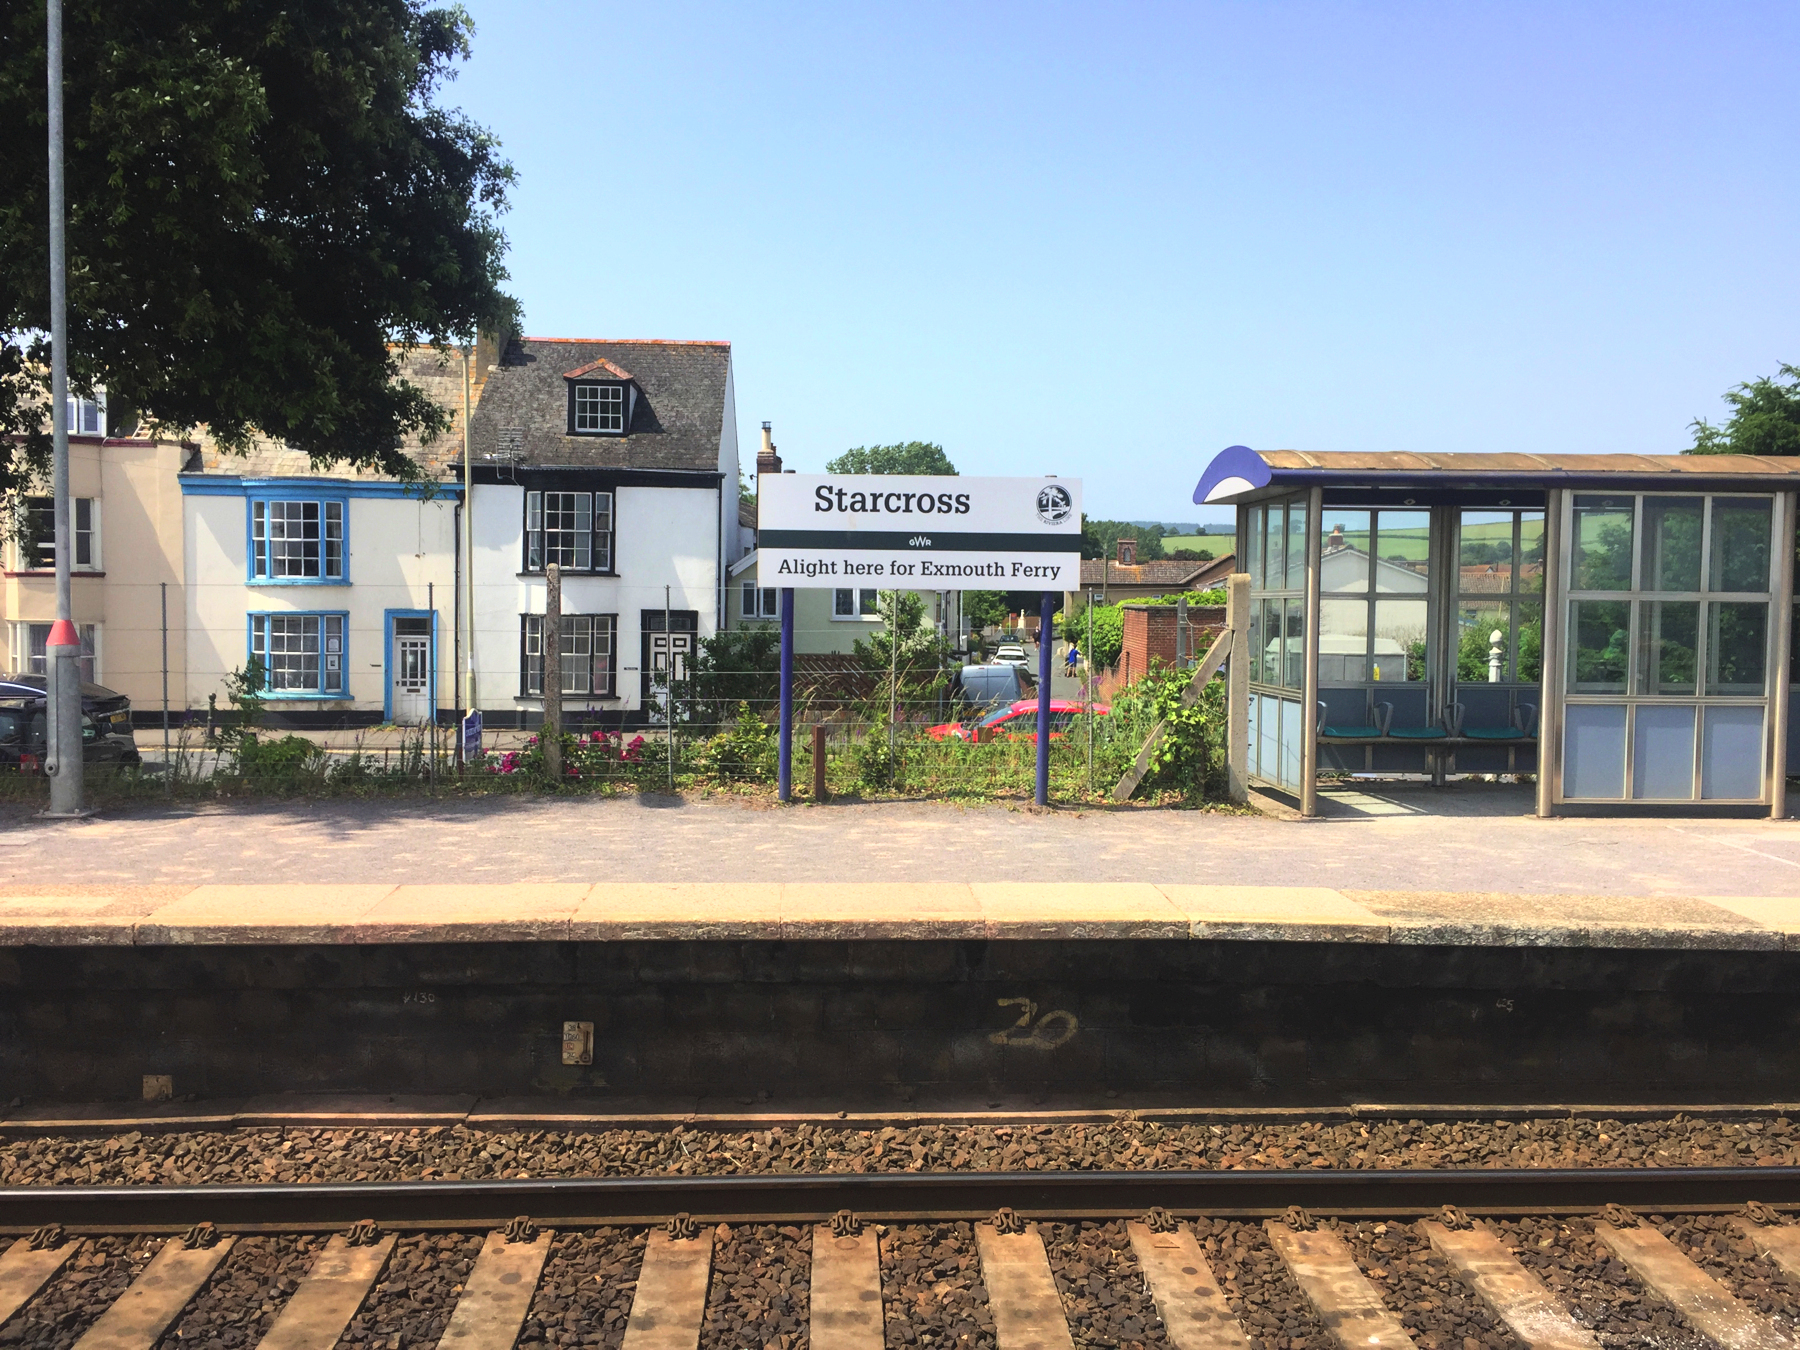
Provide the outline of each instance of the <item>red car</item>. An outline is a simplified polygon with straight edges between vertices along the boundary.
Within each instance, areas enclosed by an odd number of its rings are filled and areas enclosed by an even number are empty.
[[[999,707],[971,725],[956,721],[927,728],[927,734],[935,740],[956,739],[971,740],[996,736],[1027,739],[1035,742],[1039,702],[1033,699],[1018,701]],[[1051,716],[1051,736],[1053,740],[1063,736],[1070,722],[1085,709],[1081,702],[1053,698],[1050,704]],[[1095,715],[1109,714],[1109,705],[1095,703],[1090,708]]]

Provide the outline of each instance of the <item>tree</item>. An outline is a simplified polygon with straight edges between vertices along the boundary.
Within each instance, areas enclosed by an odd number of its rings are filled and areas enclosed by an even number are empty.
[[[1159,525],[1140,526],[1127,522],[1091,519],[1083,515],[1082,557],[1087,558],[1100,558],[1117,559],[1117,541],[1121,538],[1137,539],[1136,557],[1142,562],[1163,558],[1163,528]]]
[[[877,596],[877,612],[883,626],[867,639],[853,640],[853,652],[877,678],[878,699],[884,703],[890,698],[890,677],[892,673],[901,699],[932,696],[943,680],[943,660],[949,645],[926,618],[923,598],[915,591],[880,590]]]
[[[1778,456],[1800,455],[1800,368],[1782,362],[1777,375],[1739,384],[1722,397],[1733,409],[1722,429],[1698,418],[1689,425],[1696,441],[1686,454],[1748,454]]]
[[[963,591],[962,596],[962,613],[973,631],[978,632],[991,625],[997,626],[1004,622],[1008,611],[1006,594],[998,591]]]
[[[852,448],[826,464],[826,472],[837,474],[862,474],[955,476],[958,472],[941,446],[934,443],[914,441],[901,444]]]
[[[64,0],[70,385],[82,393],[104,385],[115,423],[138,419],[173,430],[203,425],[226,448],[245,448],[256,431],[310,454],[317,463],[346,462],[409,476],[418,472],[400,442],[447,430],[449,415],[401,375],[396,346],[444,345],[517,322],[517,303],[501,292],[505,240],[496,222],[514,173],[487,132],[435,99],[468,53],[473,23],[459,7],[426,9],[424,0],[247,0],[167,0],[152,6]],[[48,279],[44,5],[16,3],[0,21],[0,117],[12,130],[0,145],[0,431],[26,438],[0,466],[0,488],[14,486],[47,455]]]

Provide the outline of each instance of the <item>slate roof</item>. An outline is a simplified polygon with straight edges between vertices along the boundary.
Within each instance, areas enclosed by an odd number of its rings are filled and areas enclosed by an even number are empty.
[[[525,465],[717,471],[731,349],[728,343],[544,338],[516,338],[508,343],[500,363],[489,372],[471,423],[471,451],[476,464],[506,447]],[[597,361],[630,375],[640,392],[628,434],[621,436],[569,436],[566,373],[587,369],[598,375],[607,369]]]
[[[399,360],[401,375],[432,398],[450,414],[450,428],[426,446],[415,432],[402,443],[407,454],[421,464],[427,478],[441,479],[461,476],[463,371],[461,348],[451,348],[446,355],[425,347],[401,353]],[[353,468],[343,463],[318,469],[306,454],[257,434],[245,454],[223,451],[203,427],[199,433],[199,462],[183,471],[258,478],[297,477],[385,480],[388,476],[366,466]]]

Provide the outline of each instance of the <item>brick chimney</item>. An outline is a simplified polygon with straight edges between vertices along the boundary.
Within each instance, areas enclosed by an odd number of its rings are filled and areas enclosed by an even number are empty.
[[[771,423],[765,420],[762,424],[762,445],[756,460],[756,470],[759,477],[764,473],[777,474],[782,473],[782,463],[772,439]]]
[[[1117,563],[1122,566],[1135,566],[1137,541],[1133,539],[1119,538],[1117,542]]]

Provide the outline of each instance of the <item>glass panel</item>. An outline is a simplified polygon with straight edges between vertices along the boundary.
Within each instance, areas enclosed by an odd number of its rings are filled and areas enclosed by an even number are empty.
[[[1501,683],[1511,679],[1512,636],[1511,604],[1505,600],[1461,604],[1458,609],[1457,681],[1473,683]]]
[[[1284,510],[1279,504],[1268,507],[1265,534],[1265,580],[1264,589],[1277,590],[1282,588],[1285,575],[1285,519]]]
[[[1260,649],[1263,654],[1261,681],[1267,684],[1279,684],[1283,665],[1282,654],[1282,600],[1263,599],[1260,605],[1262,613],[1262,645]]]
[[[1260,506],[1249,509],[1246,527],[1248,562],[1247,571],[1251,579],[1251,586],[1256,589],[1263,589],[1262,563],[1266,509]]]
[[[1369,679],[1369,663],[1367,657],[1369,602],[1363,599],[1321,598],[1320,629],[1319,679],[1322,684],[1360,683]]]
[[[1632,516],[1633,500],[1630,496],[1604,497],[1593,495],[1576,495],[1573,509],[1573,563],[1571,588],[1575,590],[1630,590],[1633,523]]]
[[[1646,496],[1643,500],[1642,555],[1639,574],[1641,589],[1648,591],[1696,592],[1700,589],[1701,543],[1704,499]]]
[[[1301,498],[1288,503],[1287,557],[1286,562],[1286,590],[1303,591],[1306,587],[1307,542],[1309,503]]]
[[[1542,512],[1521,512],[1520,517],[1519,573],[1519,592],[1524,593],[1541,594],[1544,588],[1545,520]]]
[[[1675,601],[1644,601],[1640,617],[1639,693],[1666,696],[1691,696],[1696,693],[1699,619],[1699,602]]]
[[[1322,514],[1321,533],[1321,591],[1326,594],[1367,592],[1369,582],[1370,512],[1327,510]]]
[[[1388,593],[1425,593],[1428,588],[1430,517],[1428,512],[1404,511],[1380,511],[1376,519],[1375,551],[1378,556],[1376,567],[1376,591]]]
[[[1569,690],[1573,693],[1624,693],[1626,689],[1630,614],[1630,604],[1626,601],[1570,601],[1569,632],[1571,636]]]
[[[1302,689],[1304,684],[1306,608],[1305,599],[1293,598],[1282,602],[1285,607],[1285,641],[1282,686],[1289,689]]]
[[[1764,693],[1767,658],[1767,604],[1762,602],[1712,602],[1709,606],[1707,689],[1708,695],[1736,695],[1761,697]]]
[[[1372,675],[1375,680],[1383,682],[1423,681],[1425,674],[1425,656],[1429,605],[1423,600],[1384,600],[1375,601],[1375,629],[1373,645]]]
[[[1297,792],[1300,786],[1303,766],[1304,728],[1301,705],[1294,700],[1282,700],[1280,705],[1281,731],[1280,784]]]
[[[1763,796],[1763,707],[1709,707],[1704,710],[1702,758],[1702,798],[1757,800]]]
[[[1264,683],[1265,649],[1263,614],[1264,603],[1259,600],[1250,603],[1249,644],[1249,678],[1252,683]]]
[[[1636,709],[1633,754],[1633,798],[1691,800],[1693,796],[1695,721],[1696,709],[1692,706],[1641,705]]]
[[[1458,565],[1459,573],[1459,592],[1463,594],[1507,593],[1511,591],[1514,569],[1514,512],[1465,511],[1460,513]]]
[[[1619,799],[1623,797],[1625,776],[1626,708],[1621,705],[1591,705],[1571,704],[1565,710],[1564,796],[1578,799]]]
[[[1527,683],[1540,683],[1542,678],[1542,650],[1543,628],[1541,601],[1527,600],[1519,603],[1515,680]]]
[[[1771,501],[1767,499],[1714,498],[1713,505],[1709,589],[1713,591],[1766,593],[1770,588]]]

